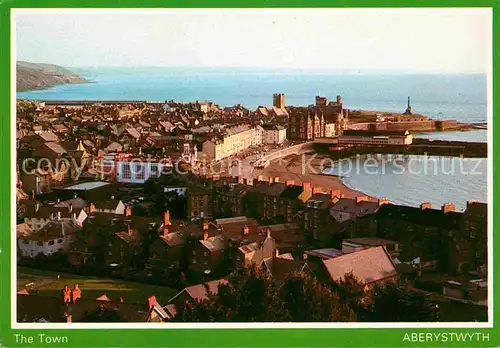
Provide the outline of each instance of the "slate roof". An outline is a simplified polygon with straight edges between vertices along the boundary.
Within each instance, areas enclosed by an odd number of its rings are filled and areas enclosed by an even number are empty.
[[[337,257],[322,261],[328,273],[333,281],[341,280],[346,274],[352,272],[354,276],[364,283],[368,284],[382,280],[391,277],[396,276],[397,272],[390,256],[384,247],[380,246],[342,255]]]
[[[453,229],[458,228],[459,220],[463,213],[457,212],[452,212],[444,213],[440,210],[434,209],[420,209],[420,207],[414,207],[391,204],[383,204],[379,209],[377,213],[377,218],[388,219],[395,219],[408,221],[418,225],[423,225],[434,226]]]
[[[303,187],[301,186],[295,185],[291,185],[287,187],[286,188],[280,195],[281,198],[288,199],[297,199],[303,191]]]
[[[66,149],[62,147],[60,143],[56,142],[46,142],[44,145],[55,153],[61,155],[67,153]]]
[[[51,132],[43,132],[37,135],[46,142],[59,142],[60,139],[59,138],[55,133]]]
[[[75,233],[79,230],[79,226],[70,219],[63,219],[51,221],[46,224],[40,229],[34,233],[22,237],[26,240],[37,241],[48,241],[52,240]]]
[[[211,281],[204,284],[200,284],[188,287],[187,287],[182,291],[186,291],[193,300],[201,301],[207,299],[207,291],[205,287],[205,284],[208,286],[208,291],[213,294],[218,294],[218,286],[222,284],[223,285],[228,284],[228,280],[224,279],[217,280]]]
[[[223,236],[219,235],[218,236],[210,237],[206,240],[200,240],[200,243],[206,248],[210,251],[214,251],[223,250],[225,247],[224,239]]]

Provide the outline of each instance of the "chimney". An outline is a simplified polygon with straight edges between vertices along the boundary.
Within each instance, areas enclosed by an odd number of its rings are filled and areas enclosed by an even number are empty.
[[[57,213],[57,220],[59,221],[61,218],[61,213],[59,210]]]
[[[271,238],[271,230],[272,229],[268,228],[266,230],[266,236],[267,238]]]
[[[60,203],[60,198],[57,198],[56,201],[56,203]]]
[[[331,190],[330,193],[330,197],[332,201],[337,198],[340,198],[341,192],[340,194],[340,190]]]
[[[287,187],[290,186],[291,186],[295,185],[295,181],[293,180],[288,180],[286,181],[285,182],[285,183]]]
[[[76,199],[78,197],[76,191],[73,195],[73,198]]]
[[[155,296],[154,295],[149,297],[148,298],[148,308],[151,309],[157,304],[157,301]]]
[[[269,175],[268,180],[269,184],[272,184],[274,181],[274,177],[270,176]]]
[[[388,198],[386,197],[382,197],[378,199],[378,206],[380,206],[384,204],[388,204],[389,202]]]
[[[35,210],[37,213],[40,207],[40,203],[38,202],[36,202],[35,205]]]
[[[442,207],[442,211],[443,213],[454,212],[455,210],[455,205],[452,203],[445,203]]]
[[[364,196],[356,196],[355,198],[355,202],[356,204],[360,204],[361,202],[368,201],[368,197],[366,195]]]
[[[322,188],[320,187],[315,187],[317,186],[313,187],[312,192],[312,194],[322,193]]]
[[[308,192],[312,191],[312,187],[310,182],[303,182],[302,184],[303,190],[304,192]]]
[[[71,213],[73,210],[73,206],[70,202],[68,209],[69,209],[69,213]]]
[[[425,202],[421,204],[420,203],[420,208],[421,210],[430,209],[432,208],[432,206],[430,202]]]
[[[89,208],[89,213],[91,214],[95,212],[95,207],[94,203],[90,203]]]
[[[132,214],[132,210],[130,206],[127,206],[125,210],[125,216],[131,216]]]
[[[76,303],[77,300],[80,299],[81,295],[81,290],[79,288],[78,284],[75,284],[74,287],[71,292],[72,298],[73,303]]]
[[[72,315],[66,312],[64,314],[66,318],[66,322],[68,323],[72,323]]]
[[[249,231],[249,228],[246,224],[243,228],[243,236],[244,236],[248,235]]]
[[[170,213],[169,210],[166,210],[163,215],[163,223],[164,227],[171,225],[170,217]]]

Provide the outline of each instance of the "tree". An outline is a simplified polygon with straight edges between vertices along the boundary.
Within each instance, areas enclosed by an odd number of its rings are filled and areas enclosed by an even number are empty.
[[[122,322],[120,313],[116,310],[104,307],[105,306],[101,306],[96,309],[91,311],[86,311],[81,321],[84,322]]]
[[[348,273],[342,278],[333,283],[332,290],[338,292],[339,295],[342,302],[347,303],[350,308],[354,311],[359,319],[364,316],[368,306],[370,299],[368,295],[365,291],[365,286],[352,272]]]
[[[305,322],[348,322],[357,320],[355,314],[347,304],[342,302],[338,293],[333,291],[328,287],[323,285],[313,278],[303,273],[296,273],[286,279],[282,288],[281,293],[288,311],[292,317],[292,321]]]
[[[387,284],[374,287],[371,304],[364,321],[377,322],[431,322],[438,321],[438,313],[437,306],[428,298],[426,294],[409,290],[406,284],[400,285],[392,282]]]
[[[286,309],[283,301],[279,296],[278,290],[273,280],[255,268],[251,268],[230,276],[227,284],[220,284],[216,294],[210,293],[207,288],[207,299],[200,302],[193,301],[182,304],[179,308],[175,320],[179,321],[196,322],[264,322],[289,321],[290,317]]]

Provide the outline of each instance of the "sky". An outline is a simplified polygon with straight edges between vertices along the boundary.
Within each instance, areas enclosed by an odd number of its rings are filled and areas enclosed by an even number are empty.
[[[150,66],[183,67],[230,67],[345,70],[350,71],[388,71],[462,73],[485,73],[491,64],[491,11],[487,9],[419,9],[384,10],[327,9],[307,10],[214,10],[124,11],[63,11],[17,10],[14,15],[17,60],[55,64],[67,67],[146,67]]]

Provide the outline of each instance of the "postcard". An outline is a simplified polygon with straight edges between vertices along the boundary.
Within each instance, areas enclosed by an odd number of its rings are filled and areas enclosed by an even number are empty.
[[[10,41],[10,56],[4,58],[6,72],[10,65],[10,100],[6,92],[3,123],[5,208],[2,247],[4,322],[0,343],[9,347],[191,346],[196,347],[496,346],[499,341],[494,322],[493,71],[493,4],[489,7],[363,8],[359,7],[301,8],[216,8],[208,4],[194,8],[102,8],[70,8],[56,0],[52,8],[31,8],[14,2],[2,13],[4,48]]]

